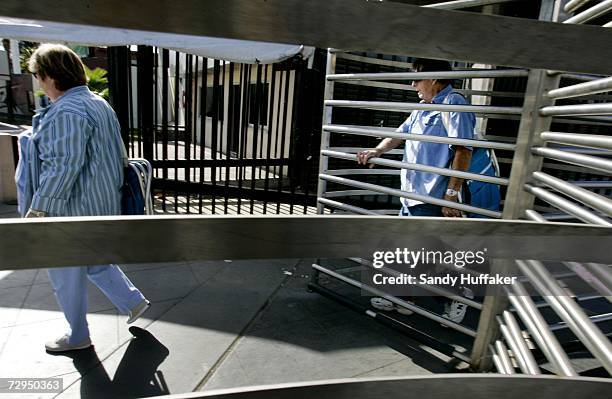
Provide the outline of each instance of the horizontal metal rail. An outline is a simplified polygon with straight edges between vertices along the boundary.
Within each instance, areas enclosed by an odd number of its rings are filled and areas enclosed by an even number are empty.
[[[545,141],[569,145],[580,146],[601,149],[608,149],[612,150],[612,136],[581,134],[557,132],[551,132],[547,131],[540,134],[540,138]]]
[[[320,174],[318,177],[327,181],[350,186],[379,192],[399,197],[401,197],[432,204],[456,209],[467,212],[475,213],[494,218],[501,218],[501,213],[492,211],[485,209],[463,204],[459,204],[455,202],[409,192],[357,181],[349,179],[324,174]]]
[[[440,3],[430,4],[421,6],[427,8],[431,8],[451,10],[462,9],[466,8],[483,6],[488,5],[509,2],[517,0],[454,0]]]
[[[551,90],[547,94],[549,98],[554,99],[570,98],[572,97],[583,96],[605,92],[612,91],[612,77],[610,77],[601,79],[560,88]]]
[[[432,72],[398,72],[376,73],[340,74],[332,74],[325,76],[328,81],[366,80],[383,80],[387,81],[400,80],[446,79],[459,79],[482,78],[515,77],[525,77],[529,74],[527,70],[520,69],[498,70],[475,69],[471,70],[460,70]]]
[[[564,11],[567,13],[571,13],[586,4],[592,0],[571,0],[567,2],[564,7]]]
[[[612,160],[609,160],[593,156],[573,153],[549,148],[539,147],[535,147],[531,149],[533,154],[552,159],[572,164],[597,170],[606,174],[612,174]]]
[[[563,22],[565,24],[581,24],[587,22],[600,16],[612,10],[612,0],[605,0],[600,3],[579,13]]]
[[[415,141],[421,141],[471,147],[514,151],[517,145],[513,144],[483,140],[453,138],[449,137],[434,136],[419,134],[395,132],[395,129],[369,127],[346,125],[324,125],[322,130],[332,133],[349,134],[385,138],[392,138]]]
[[[368,162],[372,164],[384,166],[393,167],[400,169],[408,169],[422,172],[439,174],[439,175],[455,177],[467,180],[473,180],[507,186],[510,183],[508,179],[474,173],[460,171],[451,169],[435,167],[418,164],[392,160],[379,157],[369,158]],[[321,151],[321,155],[339,159],[343,159],[357,162],[357,154],[352,154],[326,150]]]
[[[554,367],[558,375],[569,376],[576,376],[578,375],[574,370],[568,357],[555,336],[550,329],[547,323],[537,308],[530,295],[521,283],[515,283],[507,290],[509,295],[509,300],[516,310],[519,316],[536,342],[539,347]]]
[[[332,200],[324,198],[318,198],[317,201],[322,204],[338,209],[363,215],[380,215],[373,211],[358,207]]]
[[[482,310],[483,304],[479,302],[473,300],[460,295],[458,295],[449,290],[439,287],[433,285],[425,284],[419,284],[419,287],[422,287],[424,289],[457,302],[463,303],[475,309]],[[348,258],[352,261],[368,267],[370,268],[374,268],[373,263],[365,259],[359,258]],[[392,276],[396,277],[400,277],[401,273],[393,269],[386,267],[388,268],[379,269],[380,271]]]
[[[534,286],[555,311],[559,317],[565,321],[571,329],[585,346],[602,364],[609,373],[612,373],[612,345],[607,337],[589,319],[584,313],[577,303],[563,290],[549,273],[541,262],[530,260],[529,261],[516,261],[523,274],[527,275]]]
[[[592,212],[583,208],[576,204],[565,199],[542,188],[531,186],[533,185],[526,184],[524,188],[528,192],[545,201],[563,211],[587,223],[608,227],[612,227],[612,223],[598,216]]]
[[[479,248],[487,248],[489,258],[546,259],[552,261],[565,261],[609,263],[612,238],[609,228],[579,223],[538,223],[516,220],[495,220],[464,218],[412,217],[408,223],[406,218],[383,216],[346,216],[324,215],[294,216],[251,216],[156,215],[152,216],[70,217],[59,218],[0,219],[0,270],[12,270],[93,264],[165,262],[174,262],[198,260],[319,258],[371,257],[372,253],[381,249],[381,242],[390,248],[404,248],[407,241],[429,236],[441,239],[452,237],[448,243],[458,250],[474,250],[473,237],[478,237]],[[534,237],[547,237],[546,245],[535,239],[525,240],[525,236]],[[367,226],[368,234],[363,234],[363,227]]]
[[[592,115],[612,115],[612,103],[596,103],[592,104],[565,105],[557,106],[548,106],[540,109],[540,115],[544,117],[551,116],[569,116]]]
[[[387,195],[381,193],[369,190],[341,190],[328,192],[323,193],[323,198],[330,198],[350,196],[358,196],[381,195]]]
[[[395,169],[385,169],[363,168],[357,169],[345,169],[329,170],[325,173],[336,176],[355,175],[392,175],[396,176],[400,174],[400,171]]]
[[[549,175],[539,171],[533,173],[534,179],[580,202],[611,217],[612,215],[612,201],[611,199],[595,193],[580,187],[575,186],[558,178]]]
[[[353,108],[377,110],[397,112],[405,112],[417,110],[449,112],[467,112],[479,114],[518,115],[522,113],[522,108],[518,107],[508,107],[469,105],[436,104],[432,103],[412,103],[390,102],[368,101],[334,100],[326,100],[324,103],[325,106],[329,106],[347,108]]]
[[[413,86],[406,84],[394,83],[375,81],[347,80],[349,81],[341,81],[336,83],[354,85],[360,86],[381,88],[406,91],[416,92],[417,90]],[[493,97],[516,98],[524,98],[524,93],[515,92],[497,91],[476,90],[462,89],[454,89],[453,91],[464,95],[465,96],[482,96]]]
[[[313,264],[312,267],[316,270],[340,280],[348,284],[390,301],[402,307],[410,310],[420,315],[444,325],[471,337],[476,337],[476,331],[430,312],[414,304],[402,300],[394,296],[388,294],[381,290],[345,276],[317,264]]]
[[[508,350],[505,344],[500,340],[495,341],[495,348],[497,349],[497,353],[499,357],[506,374],[515,374],[515,370],[511,360],[509,354]]]

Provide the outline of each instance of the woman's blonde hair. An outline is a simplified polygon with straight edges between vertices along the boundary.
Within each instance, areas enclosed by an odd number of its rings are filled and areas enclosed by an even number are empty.
[[[72,50],[66,46],[59,44],[41,44],[31,56],[28,63],[28,67],[31,73],[35,73],[42,78],[48,77],[54,79],[57,90],[64,91],[77,86],[86,85],[87,79],[85,72],[85,68],[79,56]]]

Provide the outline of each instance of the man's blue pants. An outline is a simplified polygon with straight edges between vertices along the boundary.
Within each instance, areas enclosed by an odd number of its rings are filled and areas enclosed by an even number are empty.
[[[48,273],[58,302],[70,326],[70,343],[78,343],[89,337],[89,331],[86,318],[87,306],[87,278],[102,291],[117,308],[121,313],[126,314],[144,299],[143,295],[132,283],[117,265],[104,265],[102,266],[70,267],[49,269]]]

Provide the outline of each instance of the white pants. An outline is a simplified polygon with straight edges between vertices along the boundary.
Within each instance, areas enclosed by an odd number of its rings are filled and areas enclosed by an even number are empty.
[[[145,298],[116,264],[100,266],[70,267],[49,269],[48,273],[59,305],[63,312],[70,326],[70,343],[78,343],[89,337],[89,331],[86,318],[87,306],[87,278],[103,292],[122,314],[126,314]]]

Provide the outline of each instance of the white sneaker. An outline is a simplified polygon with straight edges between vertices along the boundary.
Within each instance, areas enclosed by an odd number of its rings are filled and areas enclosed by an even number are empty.
[[[373,307],[378,310],[387,311],[391,311],[395,310],[399,313],[405,315],[410,315],[414,313],[412,310],[396,305],[392,302],[386,299],[379,297],[371,298],[370,302]],[[410,301],[404,301],[412,304],[414,304]]]
[[[46,350],[49,352],[62,352],[74,350],[84,349],[93,346],[89,337],[78,343],[70,344],[68,339],[71,337],[67,334],[55,340],[47,342],[45,345]]]
[[[444,312],[441,316],[456,323],[461,323],[463,320],[467,312],[468,305],[465,304],[454,300],[449,303],[446,303]],[[467,297],[465,298],[473,299],[474,297],[472,290],[464,287],[462,290],[462,296]]]
[[[141,316],[149,309],[151,305],[149,301],[145,299],[144,299],[130,311],[128,316],[127,324],[130,324],[134,322]]]

